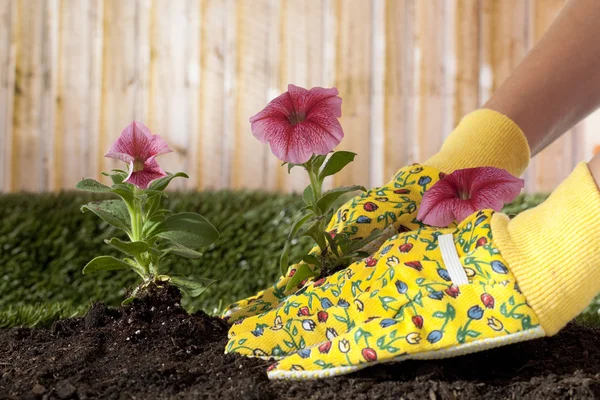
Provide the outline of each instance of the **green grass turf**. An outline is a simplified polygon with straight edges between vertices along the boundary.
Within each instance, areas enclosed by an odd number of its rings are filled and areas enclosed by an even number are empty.
[[[80,205],[100,197],[81,193],[67,192],[58,194],[13,194],[0,196],[0,327],[47,325],[58,319],[83,314],[93,301],[101,300],[111,305],[117,305],[124,299],[125,289],[137,284],[137,276],[131,271],[102,272],[86,275],[81,275],[81,268],[93,257],[104,254],[119,256],[117,251],[103,243],[103,239],[115,236],[123,237],[118,231],[91,214],[82,214],[79,210]],[[229,303],[254,293],[272,283],[279,276],[278,259],[288,228],[299,212],[302,202],[299,196],[242,191],[220,191],[197,193],[172,193],[164,205],[175,211],[195,211],[205,216],[221,231],[221,238],[212,246],[203,250],[204,256],[197,261],[173,257],[165,262],[174,272],[219,280],[198,298],[184,298],[183,305],[189,310],[203,309],[213,314]],[[543,201],[545,195],[521,196],[505,208],[505,212],[514,215]],[[298,259],[308,248],[309,242],[303,239],[293,247],[291,260]],[[587,320],[593,320],[597,313],[590,309]]]

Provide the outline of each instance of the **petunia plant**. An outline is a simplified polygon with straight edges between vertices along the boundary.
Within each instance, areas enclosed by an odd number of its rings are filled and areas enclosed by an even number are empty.
[[[356,191],[367,191],[362,185],[339,187],[323,192],[323,184],[326,177],[336,174],[355,159],[356,154],[348,151],[332,151],[341,141],[344,135],[340,122],[342,101],[336,88],[329,89],[316,87],[309,90],[289,84],[287,91],[270,102],[261,112],[250,118],[251,127],[253,135],[262,142],[270,145],[272,152],[288,167],[288,172],[295,167],[302,167],[307,173],[311,183],[303,190],[304,211],[291,228],[280,259],[280,268],[284,276],[289,265],[290,248],[294,238],[299,235],[304,235],[312,238],[319,250],[317,254],[313,252],[304,256],[288,286],[290,288],[307,278],[319,275],[321,270],[334,268],[347,265],[354,256],[367,256],[358,251],[380,233],[375,231],[369,238],[350,240],[344,232],[327,232],[326,225],[335,211],[337,200],[345,194]]]
[[[120,198],[90,202],[81,208],[82,212],[92,212],[109,224],[125,232],[129,240],[122,240],[116,237],[104,240],[106,243],[124,253],[124,257],[100,256],[93,259],[83,268],[83,273],[105,270],[131,269],[141,277],[142,281],[125,303],[136,297],[140,290],[153,284],[158,285],[169,283],[178,287],[190,296],[197,296],[211,284],[210,280],[196,280],[168,273],[161,268],[161,260],[168,256],[174,255],[197,260],[202,255],[197,249],[211,244],[217,240],[219,233],[211,223],[199,214],[189,212],[175,213],[161,207],[162,200],[167,197],[165,190],[174,178],[187,178],[187,174],[180,172],[175,174],[165,173],[156,161],[156,157],[172,151],[160,136],[152,134],[148,128],[139,122],[133,122],[123,130],[117,141],[113,144],[106,157],[119,159],[127,164],[127,170],[115,169],[108,173],[102,172],[112,180],[112,187],[90,178],[84,179],[76,185],[77,189],[90,192],[113,194]]]

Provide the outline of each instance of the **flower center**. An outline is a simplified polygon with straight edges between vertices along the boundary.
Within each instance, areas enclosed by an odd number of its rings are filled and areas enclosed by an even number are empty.
[[[145,164],[144,160],[136,159],[135,158],[133,165],[133,172],[137,172],[142,171],[144,170]]]
[[[467,191],[459,191],[458,196],[459,194],[459,198],[463,200],[467,200],[470,199],[470,193]]]
[[[289,122],[293,125],[295,125],[305,121],[306,117],[305,113],[300,112],[296,111],[293,111],[288,117]]]

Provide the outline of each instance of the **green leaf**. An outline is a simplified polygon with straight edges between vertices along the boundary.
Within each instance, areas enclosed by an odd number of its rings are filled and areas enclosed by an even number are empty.
[[[481,333],[473,330],[467,330],[466,334],[467,336],[475,338],[481,335]]]
[[[291,172],[291,169],[297,166],[301,166],[303,164],[298,164],[288,163],[284,162],[283,164],[282,162],[282,166],[287,164],[288,174]]]
[[[104,270],[117,270],[130,269],[133,267],[121,260],[111,256],[100,256],[93,259],[85,265],[82,271],[83,275],[89,272]]]
[[[361,249],[366,245],[381,236],[383,232],[381,229],[375,228],[366,238],[360,239],[352,239],[349,244],[348,251],[357,251]]]
[[[106,222],[115,227],[125,231],[129,234],[131,233],[130,226],[130,216],[126,205],[123,200],[106,200],[102,201],[92,202],[81,207],[81,212],[91,211]]]
[[[182,172],[179,172],[175,174],[170,174],[170,173],[166,176],[162,178],[156,180],[151,183],[148,189],[159,191],[161,191],[165,190],[173,179],[179,177],[188,178],[190,177],[186,174]]]
[[[321,171],[319,177],[321,181],[326,177],[335,174],[340,171],[348,164],[354,160],[356,153],[345,151],[339,151],[333,153]]]
[[[121,240],[117,238],[105,239],[105,243],[110,245],[131,256],[136,256],[148,250],[148,244],[144,242],[139,241],[133,242],[126,242]]]
[[[312,188],[310,184],[304,189],[303,194],[303,199],[304,201],[307,206],[312,206],[315,202],[314,194]]]
[[[162,200],[161,196],[155,195],[151,196],[149,196],[144,205],[144,208],[146,215],[147,218],[151,217],[157,211],[160,206]]]
[[[454,320],[456,313],[455,309],[449,302],[447,305],[446,314],[450,320]]]
[[[311,164],[315,171],[319,171],[318,170],[323,164],[327,157],[327,155],[314,155],[312,158]]]
[[[312,255],[308,254],[303,256],[302,261],[303,261],[307,264],[318,266],[322,265],[318,258]]]
[[[174,214],[167,217],[152,230],[152,235],[156,235],[162,238],[182,246],[193,249],[209,245],[215,242],[219,238],[219,233],[213,225],[201,215],[189,212]]]
[[[201,253],[186,247],[178,245],[167,248],[163,250],[163,256],[170,254],[178,255],[179,256],[190,259],[196,259],[201,258],[203,254]]]
[[[156,230],[160,225],[166,218],[165,216],[161,215],[156,215],[156,212],[152,217],[148,218],[144,223],[142,231],[143,231],[143,236],[148,238],[156,235]]]
[[[142,194],[147,196],[148,198],[152,196],[159,196],[163,198],[167,198],[169,197],[168,194],[162,191],[149,189],[145,189],[147,190],[143,190]]]
[[[182,290],[186,294],[191,297],[197,297],[211,285],[217,280],[209,279],[190,279],[182,277],[170,276],[170,282]]]
[[[297,219],[289,233],[282,252],[279,263],[282,275],[285,275],[289,265],[289,254],[291,245],[291,241],[297,233],[298,231],[312,216],[311,214],[307,214]]]
[[[128,172],[121,170],[117,169],[113,169],[111,174],[107,174],[107,176],[109,176],[113,182],[113,184],[121,184],[127,178],[128,174]]]
[[[358,185],[338,187],[325,192],[317,201],[317,207],[323,211],[327,211],[333,202],[339,198],[343,194],[359,190],[366,191],[365,187]]]
[[[308,278],[317,276],[317,273],[314,271],[306,264],[299,264],[293,277],[292,276],[286,287],[286,291],[293,290],[299,283]]]
[[[99,193],[107,193],[111,191],[110,187],[90,178],[87,178],[82,180],[76,184],[76,189],[84,191]]]
[[[114,184],[111,190],[114,193],[120,196],[124,201],[128,203],[132,203],[134,198],[134,194],[132,186],[127,184],[119,183],[115,183],[117,184]]]

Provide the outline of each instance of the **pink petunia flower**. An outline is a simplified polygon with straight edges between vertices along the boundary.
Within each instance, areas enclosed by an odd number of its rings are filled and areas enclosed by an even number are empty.
[[[515,177],[503,169],[491,167],[478,167],[458,170],[444,177],[425,192],[418,212],[417,219],[428,225],[439,227],[446,227],[456,220],[460,222],[475,212],[485,209],[493,209],[499,212],[505,203],[512,201],[520,192],[524,185],[524,180]]]
[[[135,185],[142,189],[146,189],[151,181],[167,175],[160,167],[154,158],[160,155],[168,153],[172,151],[164,140],[158,135],[153,135],[145,125],[139,122],[134,121],[124,129],[118,139],[114,143],[105,157],[118,159],[121,160],[129,165],[129,174],[124,181]]]
[[[336,88],[327,88],[316,87],[309,90],[290,84],[287,91],[270,102],[262,111],[250,118],[252,134],[263,143],[270,143],[272,153],[282,161],[297,164],[306,163],[314,154],[325,155],[335,148],[340,142],[344,136],[342,128],[338,120],[341,116],[341,99]]]

